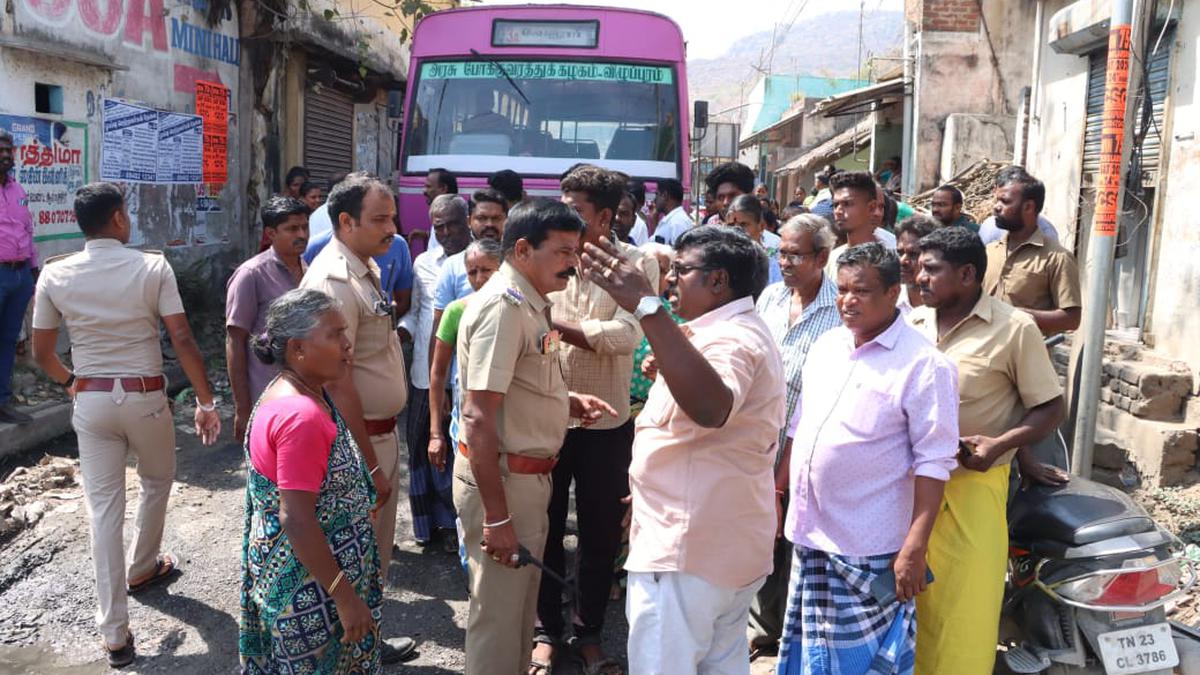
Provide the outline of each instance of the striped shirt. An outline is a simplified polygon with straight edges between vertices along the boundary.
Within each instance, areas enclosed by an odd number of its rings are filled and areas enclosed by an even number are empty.
[[[766,324],[782,355],[786,386],[786,416],[780,421],[781,437],[779,448],[783,447],[783,435],[800,397],[801,389],[801,374],[809,349],[816,339],[830,329],[840,326],[842,322],[835,302],[837,293],[836,284],[827,276],[823,276],[821,286],[814,301],[805,306],[795,323],[790,322],[792,291],[782,282],[769,285],[761,295],[756,305],[756,311]]]

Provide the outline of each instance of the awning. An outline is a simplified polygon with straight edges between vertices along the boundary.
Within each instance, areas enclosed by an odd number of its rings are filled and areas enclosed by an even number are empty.
[[[864,120],[854,127],[846,130],[814,148],[800,157],[786,164],[775,171],[775,175],[787,175],[794,172],[805,171],[815,165],[822,163],[829,163],[844,156],[858,147],[863,147],[871,138],[872,124],[870,120]]]
[[[744,149],[751,146],[767,141],[772,133],[776,131],[781,130],[789,124],[806,114],[802,106],[793,111],[784,115],[781,119],[769,126],[762,129],[754,134],[739,142],[739,149]]]
[[[901,102],[904,96],[904,83],[902,78],[894,78],[824,99],[809,113],[810,116],[823,115],[829,117],[870,112]]]

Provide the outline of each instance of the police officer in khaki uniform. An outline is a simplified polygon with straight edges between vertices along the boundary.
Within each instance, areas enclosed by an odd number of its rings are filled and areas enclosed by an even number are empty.
[[[190,330],[172,269],[160,253],[126,248],[132,230],[120,188],[110,183],[93,183],[78,190],[73,208],[86,240],[84,251],[48,260],[36,287],[33,323],[33,354],[38,365],[75,398],[73,424],[77,434],[83,487],[91,519],[92,552],[99,603],[98,620],[109,664],[120,667],[134,660],[133,636],[128,627],[127,590],[134,592],[170,577],[177,570],[177,559],[160,551],[167,505],[175,471],[175,429],[162,375],[159,322],[164,323],[184,371],[197,394],[195,428],[205,446],[215,442],[221,426],[206,376],[203,359]],[[142,490],[131,557],[126,568],[123,540],[126,454],[134,453]],[[55,350],[59,330],[64,320],[70,332],[74,372],[66,368]]]
[[[547,508],[551,492],[550,474],[572,416],[587,426],[606,414],[617,415],[611,406],[592,396],[568,394],[557,355],[560,337],[550,324],[548,293],[564,289],[575,271],[582,221],[567,205],[542,199],[517,206],[510,212],[503,237],[505,264],[470,301],[461,319],[458,340],[463,429],[459,452],[469,460],[455,463],[453,492],[467,552],[471,594],[467,627],[465,672],[469,675],[525,673],[529,666],[539,580],[537,569],[518,566],[520,545],[540,558],[548,530]]]
[[[338,300],[347,323],[347,336],[353,346],[353,366],[348,377],[327,387],[363,456],[377,491],[377,518],[375,524],[381,570],[386,584],[395,530],[399,476],[399,446],[395,420],[407,402],[406,372],[396,327],[397,319],[393,303],[381,290],[379,266],[371,257],[387,253],[395,234],[396,200],[387,185],[374,176],[361,172],[351,174],[334,188],[328,198],[329,214],[334,226],[334,238],[311,263],[299,287],[321,290]],[[402,660],[414,652],[416,643],[406,637],[384,643],[382,660],[387,664]]]

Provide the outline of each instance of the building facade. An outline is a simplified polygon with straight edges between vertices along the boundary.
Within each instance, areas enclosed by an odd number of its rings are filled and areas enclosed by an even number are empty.
[[[1197,385],[1200,380],[1200,352],[1194,339],[1200,324],[1200,246],[1191,199],[1200,189],[1200,147],[1197,143],[1200,107],[1196,100],[1195,69],[1200,56],[1200,11],[1186,3],[1154,2],[1136,2],[1133,54],[1129,95],[1134,101],[1125,203],[1118,224],[1117,249],[1109,295],[1104,384],[1101,395],[1096,462],[1099,469],[1115,471],[1132,468],[1151,482],[1176,483],[1195,467],[1200,412]],[[1036,34],[1044,37],[1029,50],[1037,65],[1028,80],[1032,91],[1025,162],[1029,170],[1047,183],[1047,202],[1044,211],[1086,270],[1099,164],[1100,116],[1103,104],[1110,3],[1093,0],[1039,2],[1041,21]],[[1071,360],[1059,358],[1064,375]]]

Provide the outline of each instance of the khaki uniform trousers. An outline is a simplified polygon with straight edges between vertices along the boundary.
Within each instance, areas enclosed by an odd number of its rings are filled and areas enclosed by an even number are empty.
[[[370,438],[380,469],[392,487],[391,497],[379,510],[374,525],[379,553],[381,574],[385,588],[388,582],[390,562],[392,558],[399,494],[399,446],[397,434],[394,430],[386,434],[374,435]]]
[[[175,431],[172,415],[164,392],[125,393],[118,382],[112,392],[80,392],[74,402],[73,425],[77,434],[83,490],[90,517],[93,563],[99,604],[97,622],[104,640],[110,645],[124,645],[128,634],[127,579],[142,577],[154,571],[162,540],[167,506],[176,468]],[[140,484],[140,495],[130,558],[126,567],[123,533],[126,498],[126,458],[129,451],[135,455]]]
[[[509,675],[526,672],[529,668],[541,572],[532,565],[514,569],[496,563],[482,549],[484,510],[469,462],[460,457],[454,467],[453,500],[459,516],[468,562],[470,596],[465,649],[465,675]],[[509,474],[502,461],[503,485],[518,542],[538,558],[542,557],[549,526],[547,510],[552,491],[550,475]]]

